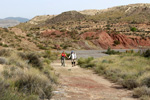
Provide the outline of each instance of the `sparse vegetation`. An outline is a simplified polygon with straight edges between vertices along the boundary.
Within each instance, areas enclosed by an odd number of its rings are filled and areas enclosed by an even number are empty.
[[[133,27],[131,29],[132,32],[136,32],[137,30],[137,28]]]
[[[116,40],[115,39],[114,44],[115,46],[120,44],[120,41]]]
[[[139,55],[140,54],[132,53],[123,53],[119,55],[112,55],[108,57],[104,57],[97,59],[93,59],[89,61],[87,60],[90,58],[84,59],[82,58],[78,60],[79,65],[84,68],[88,68],[89,65],[96,73],[100,75],[104,75],[107,78],[122,85],[124,87],[130,89],[134,89],[134,96],[144,98],[148,98],[148,96],[150,96],[148,91],[150,90],[150,80],[149,75],[150,63],[148,58],[145,58]]]
[[[120,52],[119,51],[111,50],[111,48],[109,46],[107,50],[105,53],[110,55],[115,54],[119,54]]]
[[[92,40],[92,37],[86,37],[86,40]]]
[[[91,57],[90,57],[86,59],[82,58],[78,59],[78,65],[79,65],[83,68],[87,68],[94,67],[95,64],[90,62],[95,58]]]
[[[146,50],[143,54],[144,57],[150,57],[150,49]]]
[[[53,71],[52,72],[53,68],[50,65],[51,60],[50,59],[50,58],[52,54],[50,53],[45,53],[50,55],[45,56],[44,52],[38,53],[23,52],[19,52],[12,50],[7,49],[9,50],[3,49],[5,50],[1,50],[0,53],[1,58],[0,59],[0,63],[4,65],[0,66],[2,67],[2,70],[0,70],[1,75],[0,78],[1,89],[0,90],[0,96],[1,100],[10,100],[11,97],[11,100],[29,100],[29,97],[31,100],[46,99],[50,99],[52,96],[53,85],[57,83],[57,78]],[[49,59],[49,63],[45,60]]]

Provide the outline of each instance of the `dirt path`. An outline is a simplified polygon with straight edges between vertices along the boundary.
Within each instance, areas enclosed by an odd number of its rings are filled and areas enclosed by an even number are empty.
[[[124,89],[120,86],[113,83],[105,79],[101,76],[99,76],[92,71],[90,70],[83,69],[77,66],[75,67],[71,67],[70,61],[66,61],[66,67],[64,67],[60,66],[60,62],[58,61],[56,61],[51,64],[54,68],[56,71],[56,73],[60,75],[59,80],[60,84],[58,87],[57,91],[54,91],[55,96],[51,99],[54,100],[137,100],[132,98],[132,92],[128,90]]]

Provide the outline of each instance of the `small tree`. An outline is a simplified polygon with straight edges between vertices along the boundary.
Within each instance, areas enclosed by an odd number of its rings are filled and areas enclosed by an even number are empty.
[[[133,27],[131,29],[132,32],[136,32],[137,30],[137,28]]]
[[[150,49],[147,50],[143,53],[144,57],[150,57]]]
[[[114,41],[114,45],[119,45],[120,43],[120,41],[116,40]]]

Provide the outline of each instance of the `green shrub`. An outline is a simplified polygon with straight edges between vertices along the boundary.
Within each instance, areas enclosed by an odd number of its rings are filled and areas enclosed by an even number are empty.
[[[17,52],[17,55],[23,59],[27,59],[27,54],[24,52]]]
[[[8,84],[3,92],[2,86],[0,83],[0,100],[35,100],[42,99],[40,100],[49,99],[52,97],[52,93],[53,85],[57,83],[57,77],[53,71],[52,72],[53,68],[49,65],[51,61],[51,55],[53,55],[56,53],[52,53],[49,51],[48,50],[45,54],[48,56],[43,57],[43,52],[38,53],[26,52],[28,53],[14,51],[12,50],[2,50],[0,53],[2,57],[0,57],[0,63],[5,65],[1,71],[0,74],[1,72],[0,78],[5,79],[4,82],[5,80]],[[48,55],[46,54],[50,54],[50,56]],[[0,81],[1,83],[1,79]]]
[[[12,51],[13,50],[7,49],[3,49],[1,50],[0,51],[0,56],[10,56]]]
[[[140,96],[140,100],[150,100],[150,96],[144,95],[141,97]]]
[[[92,61],[95,59],[92,57],[88,57],[90,58],[84,58],[86,59],[82,58],[78,59],[78,65],[79,65],[84,68],[90,68],[95,66],[95,65]]]
[[[42,54],[41,54],[43,57],[53,61],[54,60],[58,59],[58,57],[59,53],[57,52],[52,52],[49,50],[45,50],[47,51],[42,52]]]
[[[0,82],[0,100],[22,100],[23,98],[24,97],[18,94],[20,93],[14,92],[14,91],[10,89],[9,84],[4,83],[1,79]]]
[[[94,70],[95,72],[101,75],[106,74],[105,70],[106,68],[107,67],[103,65],[99,65],[95,67]]]
[[[44,46],[40,44],[36,46],[40,48],[38,49],[46,50],[48,49]]]
[[[94,38],[90,37],[86,37],[86,40],[92,40]]]
[[[8,47],[8,45],[7,44],[3,44],[3,47]]]
[[[5,68],[8,68],[6,69],[2,72],[5,79],[6,80],[9,82],[10,86],[10,88],[15,89],[16,92],[20,92],[20,94],[24,94],[28,96],[33,95],[37,95],[42,99],[50,99],[52,95],[52,81],[50,81],[54,79],[49,80],[49,79],[45,74],[41,72],[37,69],[33,68],[27,69],[23,69],[15,67],[17,68],[13,70],[12,71],[11,67],[6,66]]]
[[[43,68],[42,65],[43,67],[42,62],[37,54],[33,53],[29,53],[27,56],[28,61],[29,59],[29,64],[33,64],[31,65],[36,68],[41,69]]]
[[[29,96],[22,100],[39,100],[39,96],[35,95],[31,95]]]
[[[150,87],[150,77],[147,76],[142,79],[141,80],[141,85],[144,86],[144,85],[148,87]]]
[[[129,79],[124,79],[122,83],[121,84],[122,86],[129,89],[133,89],[137,87],[138,85],[137,81],[135,80],[137,79],[133,79],[131,78]]]
[[[84,64],[85,63],[85,59],[84,58],[80,58],[79,60],[78,58],[78,65],[80,65],[80,66]]]
[[[21,48],[16,49],[19,50],[23,50],[23,48],[19,47]]]
[[[135,87],[133,95],[136,97],[139,97],[137,98],[144,96],[150,96],[150,88],[146,87],[147,86],[144,86],[136,88]]]
[[[46,57],[43,61],[44,63],[49,64],[52,62],[47,58]]]
[[[115,39],[114,44],[115,46],[120,44],[120,41],[116,40]]]
[[[56,35],[57,38],[61,37],[61,35]]]
[[[32,35],[33,34],[29,33],[25,36],[30,37],[32,37]]]
[[[143,54],[144,57],[150,57],[150,49],[146,50]]]
[[[0,57],[0,64],[7,64],[8,60],[7,62],[6,58],[2,57]]]
[[[120,54],[120,52],[118,51],[111,50],[111,48],[108,48],[106,52],[105,53],[110,55],[115,54]]]
[[[56,33],[54,32],[52,32],[51,35],[56,35]]]
[[[133,32],[136,32],[137,30],[137,28],[133,27],[132,26],[130,30]]]
[[[39,95],[41,99],[47,98],[47,99],[51,98],[52,94],[52,92],[51,94],[52,88],[51,83],[46,76],[42,75],[38,70],[34,69],[30,69],[30,70],[18,73],[14,73],[14,75],[17,75],[17,77],[14,81],[14,85],[18,90],[19,91],[23,93],[26,93],[31,95],[35,94],[33,95]]]

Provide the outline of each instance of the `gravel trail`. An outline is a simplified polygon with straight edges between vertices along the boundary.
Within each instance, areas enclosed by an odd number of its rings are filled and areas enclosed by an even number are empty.
[[[53,65],[55,72],[55,73],[59,75],[59,84],[56,91],[53,91],[54,95],[52,99],[50,100],[138,100],[133,98],[132,97],[132,91],[122,88],[122,86],[116,84],[109,81],[103,77],[96,74],[91,70],[80,68],[79,66],[71,67],[71,62],[67,60],[66,62],[66,66],[64,67],[60,66],[60,61],[56,61],[51,64],[52,67]]]

